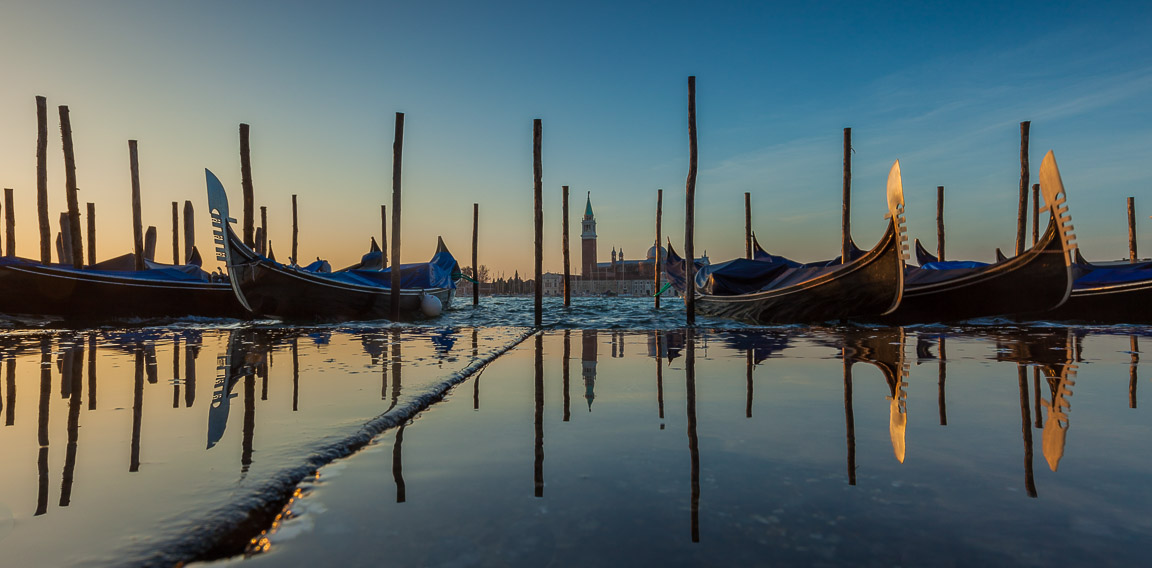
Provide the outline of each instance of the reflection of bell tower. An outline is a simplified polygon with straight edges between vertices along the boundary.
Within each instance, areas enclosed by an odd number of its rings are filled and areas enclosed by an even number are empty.
[[[581,235],[582,243],[582,254],[581,261],[582,270],[581,275],[585,278],[593,278],[596,265],[596,237],[595,228],[596,224],[590,201],[590,192],[588,192],[588,198],[584,215],[582,219],[582,231]]]
[[[597,332],[593,330],[584,330],[582,333],[582,350],[581,354],[582,366],[582,376],[586,389],[585,397],[590,411],[592,403],[595,397],[594,392],[596,374],[597,352]]]

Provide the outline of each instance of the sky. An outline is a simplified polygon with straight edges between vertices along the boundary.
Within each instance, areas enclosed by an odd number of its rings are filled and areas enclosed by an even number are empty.
[[[233,216],[240,219],[241,189],[238,125],[250,124],[255,202],[267,207],[272,246],[283,261],[291,246],[291,195],[300,201],[300,259],[326,258],[336,267],[354,263],[380,231],[380,204],[391,206],[395,112],[405,113],[402,177],[403,261],[428,260],[440,235],[464,266],[470,260],[473,203],[479,204],[479,260],[494,276],[531,275],[533,263],[532,121],[543,123],[544,271],[561,271],[561,186],[569,185],[573,265],[579,267],[579,221],[589,191],[596,215],[600,262],[616,247],[629,259],[641,258],[654,241],[656,192],[663,188],[663,233],[683,251],[686,176],[689,168],[687,82],[695,75],[699,155],[694,248],[717,262],[744,255],[744,192],[751,192],[753,228],[766,250],[806,262],[839,254],[844,127],[853,129],[852,232],[860,247],[872,247],[886,228],[884,184],[893,161],[901,162],[909,232],[935,251],[936,186],[944,185],[948,258],[992,260],[994,248],[1013,249],[1020,173],[1020,121],[1030,121],[1031,184],[1048,149],[1057,156],[1081,250],[1089,260],[1127,257],[1126,197],[1135,196],[1141,257],[1152,254],[1152,198],[1152,7],[1145,2],[960,2],[954,3],[593,1],[577,3],[444,1],[394,2],[203,1],[199,2],[5,0],[0,19],[0,186],[14,188],[18,255],[38,258],[35,194],[36,95],[47,96],[49,114],[48,177],[52,225],[66,206],[57,106],[70,107],[81,208],[95,202],[98,258],[129,253],[132,240],[128,140],[138,141],[144,223],[158,227],[158,260],[171,257],[171,201],[192,201],[197,210],[196,235],[207,268],[214,268],[203,169],[214,171],[230,194]]]

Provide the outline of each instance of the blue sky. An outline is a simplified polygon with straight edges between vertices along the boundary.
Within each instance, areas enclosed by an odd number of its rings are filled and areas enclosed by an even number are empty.
[[[201,2],[9,2],[0,24],[0,186],[16,188],[19,255],[37,256],[34,208],[35,94],[49,97],[49,178],[53,218],[65,205],[56,105],[71,107],[81,200],[97,203],[99,257],[127,252],[131,238],[126,140],[139,139],[145,222],[159,227],[159,251],[169,251],[170,202],[192,200],[199,213],[197,236],[202,249],[209,248],[202,168],[213,169],[238,204],[240,189],[237,125],[251,123],[256,202],[268,206],[271,237],[280,257],[288,254],[291,194],[301,202],[301,256],[350,264],[379,230],[379,204],[391,202],[391,147],[395,111],[406,113],[404,168],[404,260],[428,259],[440,233],[458,257],[469,258],[472,202],[481,207],[480,260],[497,274],[532,271],[532,118],[544,120],[545,270],[560,270],[560,186],[571,186],[574,247],[585,194],[591,190],[598,221],[600,261],[616,246],[635,259],[652,243],[656,188],[665,189],[664,230],[682,248],[685,175],[688,168],[686,77],[696,75],[700,160],[696,247],[719,261],[743,254],[743,192],[752,192],[754,228],[766,249],[805,261],[838,254],[843,127],[854,129],[853,233],[860,246],[871,246],[884,230],[884,180],[893,160],[901,160],[911,233],[935,248],[935,186],[947,186],[948,256],[989,260],[995,247],[1013,247],[1019,168],[1019,121],[1031,120],[1032,183],[1044,152],[1052,148],[1059,160],[1081,246],[1090,259],[1126,256],[1125,197],[1135,195],[1141,235],[1149,223],[1152,139],[1152,9],[1145,3],[834,3],[589,2],[573,5],[533,2]],[[1144,254],[1152,253],[1152,241],[1140,238]]]

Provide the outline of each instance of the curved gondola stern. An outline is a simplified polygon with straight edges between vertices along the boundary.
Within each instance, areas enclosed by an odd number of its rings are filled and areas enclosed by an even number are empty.
[[[897,283],[897,292],[891,306],[882,315],[890,314],[898,308],[903,296],[905,267],[909,257],[909,249],[906,222],[905,204],[899,160],[896,160],[890,170],[887,185],[888,219],[890,217],[895,236],[898,254]]]
[[[233,268],[237,263],[237,255],[233,248],[233,243],[229,233],[232,232],[230,224],[236,222],[229,214],[228,198],[226,192],[218,178],[209,170],[205,168],[207,190],[209,205],[209,212],[213,228],[213,235],[216,246],[216,257],[218,261],[223,261],[228,272],[230,283],[234,293],[241,305],[250,312],[253,310],[241,290],[236,272]]]
[[[1045,208],[1050,211],[1062,244],[1067,275],[1067,285],[1063,300],[1054,307],[1058,307],[1066,301],[1070,295],[1074,281],[1073,268],[1076,258],[1078,246],[1075,241],[1074,229],[1067,201],[1067,197],[1053,152],[1049,150],[1043,158],[1039,174],[1040,187],[1046,203]]]

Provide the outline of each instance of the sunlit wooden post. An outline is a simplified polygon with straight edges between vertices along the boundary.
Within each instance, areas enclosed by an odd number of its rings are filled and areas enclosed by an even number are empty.
[[[1032,245],[1035,246],[1037,244],[1039,236],[1039,211],[1040,187],[1038,183],[1032,185]]]
[[[5,256],[15,256],[15,226],[14,203],[14,189],[10,188],[4,188],[5,240]]]
[[[298,255],[298,210],[297,195],[293,194],[291,199],[292,205],[292,229],[291,252],[290,262],[293,264],[299,264]],[[381,263],[381,268],[383,268],[385,264]]]
[[[58,251],[58,259],[61,264],[73,264],[74,252],[72,245],[70,215],[66,212],[62,212],[59,217],[59,235],[61,242]]]
[[[177,201],[171,202],[172,208],[172,265],[178,265],[182,264],[180,260],[179,233],[179,205]]]
[[[476,281],[473,285],[473,305],[478,307],[480,291],[481,280],[478,262],[478,203],[474,203],[473,212],[472,250],[472,256],[473,276]]]
[[[192,251],[195,245],[195,238],[194,207],[191,201],[186,200],[183,209],[184,237],[184,263],[189,263],[192,259]]]
[[[242,237],[246,246],[255,249],[254,232],[254,193],[251,169],[250,152],[250,126],[242,122],[239,126],[242,184],[243,197]]]
[[[263,249],[262,244],[264,241],[263,228],[257,227],[255,230],[254,237],[255,247],[254,249],[256,253],[262,256],[267,256],[267,251]]]
[[[269,241],[267,221],[267,206],[260,206],[260,227],[262,231],[262,237],[259,244],[261,249],[261,253],[267,255],[268,253],[268,245]]]
[[[542,198],[542,159],[541,155],[542,137],[542,126],[541,119],[533,119],[533,135],[534,207],[534,240],[535,244],[534,267],[534,323],[538,328],[542,323],[542,247],[543,233]]]
[[[850,262],[851,234],[850,224],[851,212],[851,128],[844,128],[843,135],[843,180],[842,213],[842,254],[841,259],[842,263]]]
[[[68,212],[68,220],[70,241],[71,261],[74,268],[81,268],[83,264],[83,252],[80,217],[78,202],[78,191],[76,177],[75,159],[68,106],[62,105],[58,107],[62,140],[62,146],[65,164],[66,196]]]
[[[149,261],[155,261],[155,253],[157,237],[157,231],[155,226],[149,226],[145,232],[144,239],[144,258]]]
[[[566,185],[562,187],[562,242],[563,264],[563,290],[564,306],[570,306],[571,302],[571,292],[570,287],[571,283],[570,268],[569,227],[569,186]]]
[[[753,259],[752,242],[751,215],[750,192],[744,192],[745,216],[745,237],[746,259]]]
[[[38,134],[37,139],[36,159],[37,165],[37,213],[39,224],[41,261],[46,264],[51,262],[52,239],[48,208],[47,169],[47,119],[46,98],[42,96],[36,96]]]
[[[1030,121],[1022,121],[1020,125],[1021,140],[1020,151],[1020,158],[1021,170],[1019,190],[1018,222],[1015,255],[1019,255],[1023,253],[1025,247],[1026,221],[1026,212],[1030,177],[1029,168],[1028,140],[1029,136]]]
[[[661,254],[661,228],[662,206],[662,189],[658,189],[657,194],[657,200],[655,228],[656,232],[655,239],[655,249],[656,253],[655,257],[654,276],[654,289],[655,293],[654,300],[654,305],[655,309],[660,309],[661,281],[662,264],[665,260],[664,255]]]
[[[685,228],[685,269],[686,281],[685,300],[687,325],[695,325],[695,295],[694,234],[694,206],[697,171],[697,142],[695,92],[696,76],[689,76],[688,83],[689,168],[686,185]]]
[[[400,231],[401,209],[401,183],[404,113],[397,112],[395,118],[395,133],[393,151],[393,177],[392,181],[393,191],[392,210],[391,275],[391,289],[390,299],[391,319],[399,320],[400,288],[401,284],[400,265],[401,235]]]
[[[1130,262],[1136,262],[1137,258],[1137,246],[1135,220],[1134,197],[1129,196],[1127,200],[1128,230],[1129,250],[1129,258]]]
[[[937,258],[943,261],[943,185],[937,185]]]
[[[144,239],[142,226],[141,206],[137,140],[128,140],[129,149],[131,184],[131,198],[135,263],[135,270],[144,270]]]
[[[380,245],[382,253],[382,270],[389,266],[389,239],[388,224],[387,205],[381,205],[381,217],[382,239]]]
[[[95,216],[95,204],[91,202],[86,203],[87,214],[87,218],[88,264],[93,266],[96,262],[96,239]]]

